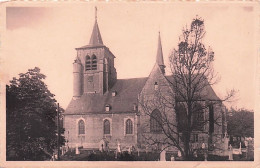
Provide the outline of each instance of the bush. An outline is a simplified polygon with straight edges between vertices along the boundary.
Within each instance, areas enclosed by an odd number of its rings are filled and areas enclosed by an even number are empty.
[[[136,155],[130,154],[128,152],[124,152],[120,154],[118,158],[119,161],[135,161],[137,159]]]
[[[89,155],[87,160],[92,161],[115,161],[115,156],[114,154],[110,152],[111,153],[103,152],[98,152],[96,153],[92,153]]]

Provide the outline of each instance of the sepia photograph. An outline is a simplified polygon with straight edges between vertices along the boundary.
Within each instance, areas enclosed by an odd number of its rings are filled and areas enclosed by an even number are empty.
[[[84,163],[100,163],[110,161],[115,164],[127,161],[146,163],[151,165],[155,162],[171,165],[178,163],[213,163],[244,163],[248,166],[252,166],[258,155],[255,155],[255,119],[257,84],[257,46],[259,15],[259,4],[253,2],[231,3],[177,3],[161,2],[121,2],[51,3],[24,3],[20,5],[6,3],[4,8],[5,20],[3,25],[4,35],[1,35],[1,49],[4,53],[1,59],[3,83],[1,96],[5,101],[1,128],[3,132],[1,159],[8,163],[15,161],[49,161],[45,163],[76,161],[85,161]]]

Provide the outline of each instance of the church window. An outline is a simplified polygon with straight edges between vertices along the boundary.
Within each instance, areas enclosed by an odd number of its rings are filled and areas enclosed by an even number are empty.
[[[116,91],[112,91],[112,97],[115,97],[117,93]]]
[[[157,109],[156,109],[151,113],[150,120],[150,132],[158,133],[162,132],[162,117],[160,111]]]
[[[156,81],[154,84],[154,89],[157,90],[158,90],[158,83]]]
[[[199,141],[198,134],[192,134],[191,139],[192,137],[191,141],[194,143],[198,142]]]
[[[131,119],[127,119],[126,122],[126,134],[133,134],[133,123]]]
[[[104,122],[104,134],[110,134],[110,121],[107,119],[105,119]]]
[[[83,120],[80,120],[78,123],[78,131],[79,135],[84,134],[85,134],[85,124]]]
[[[212,104],[210,105],[209,106],[209,132],[212,133],[214,132],[214,109]]]
[[[187,118],[188,118],[187,115],[187,111],[184,104],[180,103],[177,103],[176,106],[176,111],[177,123],[177,127],[179,132],[183,132],[185,130],[183,129],[187,127],[187,121],[188,123]]]
[[[110,105],[108,104],[106,104],[105,109],[105,111],[110,111]]]
[[[97,57],[94,55],[92,55],[92,70],[97,70]]]
[[[194,130],[199,131],[203,131],[204,129],[204,112],[202,107],[201,104],[197,103],[195,103],[194,106],[193,111],[194,109],[193,118],[193,124]]]
[[[91,70],[91,61],[89,56],[86,56],[85,67],[85,69],[86,71]]]
[[[133,106],[134,111],[137,111],[137,107],[138,108],[136,103],[134,103]]]

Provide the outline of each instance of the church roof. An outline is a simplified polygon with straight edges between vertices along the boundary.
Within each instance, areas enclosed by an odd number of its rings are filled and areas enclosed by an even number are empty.
[[[101,47],[105,47],[105,44],[104,46],[103,42],[99,28],[97,20],[97,8],[95,8],[95,21],[92,32],[90,40],[88,45],[86,45],[75,49],[93,48]]]
[[[92,114],[105,113],[125,113],[134,112],[134,104],[138,105],[138,96],[145,84],[148,78],[147,77],[143,78],[122,79],[118,79],[114,86],[107,92],[104,95],[92,93],[84,94],[78,99],[72,99],[70,103],[65,112],[65,114],[89,114],[94,113]],[[202,90],[203,100],[211,100],[216,101],[220,100],[214,91],[211,86],[207,86]],[[110,105],[111,109],[109,112],[105,112],[105,105]],[[169,80],[167,81],[172,81],[172,76],[164,76]],[[117,91],[116,96],[113,97],[112,94],[113,91]]]
[[[199,94],[200,94],[199,97],[200,100],[204,100],[219,101],[221,100],[216,94],[211,85],[209,85],[207,80],[204,81],[208,83],[205,84],[205,87],[201,90]],[[173,81],[174,80],[172,75],[168,75],[170,76],[166,76],[167,79],[171,84]],[[177,101],[182,101],[182,98],[180,97],[176,97]]]
[[[160,33],[159,31],[158,44],[157,52],[156,61],[159,66],[164,66],[164,61],[163,56],[162,47]]]
[[[95,19],[95,23],[93,28],[91,37],[89,43],[89,45],[93,45],[91,46],[98,45],[103,45],[102,37],[101,36],[97,21],[97,19]]]
[[[122,79],[118,79],[114,86],[110,89],[110,91],[105,93],[104,95],[98,94],[84,94],[78,99],[72,99],[68,107],[65,112],[65,114],[70,114],[103,113],[118,113],[135,112],[134,109],[134,104],[138,104],[138,95],[141,91],[147,79],[147,76],[146,78],[142,78]],[[111,109],[109,112],[105,112],[105,107],[107,104],[110,105]],[[117,91],[116,96],[112,97],[112,91]]]

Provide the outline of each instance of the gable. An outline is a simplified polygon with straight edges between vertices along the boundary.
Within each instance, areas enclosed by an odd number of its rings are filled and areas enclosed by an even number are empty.
[[[156,63],[153,68],[143,88],[141,92],[141,95],[146,95],[153,94],[155,89],[154,87],[155,83],[157,83],[159,88],[162,89],[162,92],[167,92],[172,91],[170,86],[169,83],[165,77],[158,64]]]

